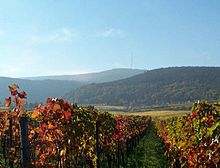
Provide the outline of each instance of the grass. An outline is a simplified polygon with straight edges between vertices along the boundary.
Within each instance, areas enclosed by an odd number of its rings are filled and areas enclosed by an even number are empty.
[[[172,117],[176,117],[183,116],[191,112],[189,111],[170,111],[166,110],[168,111],[154,111],[138,112],[125,112],[113,111],[109,111],[109,113],[116,115],[116,114],[125,115],[131,115],[146,116],[151,116],[153,120],[157,120],[160,119],[158,120],[166,119]]]
[[[131,168],[159,168],[163,167],[164,168],[169,167],[168,165],[168,161],[164,156],[164,150],[163,145],[157,135],[155,126],[152,122],[149,127],[147,132],[143,139],[140,141],[132,155],[129,158],[128,163],[128,167]]]

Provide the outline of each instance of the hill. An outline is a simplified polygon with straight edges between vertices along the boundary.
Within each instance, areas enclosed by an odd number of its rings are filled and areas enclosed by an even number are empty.
[[[76,102],[82,104],[95,104],[118,105],[160,105],[178,103],[194,102],[201,99],[212,100],[220,100],[220,67],[173,67],[171,68],[164,68],[147,71],[145,73],[141,74],[125,79],[112,82],[97,84],[91,84],[74,90],[68,93],[65,97],[71,101]]]
[[[33,77],[21,78],[14,78],[0,77],[0,101],[3,101],[5,97],[9,96],[8,87],[9,84],[15,83],[19,85],[21,89],[26,91],[28,94],[28,101],[31,102],[45,102],[45,99],[49,97],[60,97],[64,95],[66,93],[81,86],[86,85],[90,83],[96,83],[109,81],[113,81],[136,75],[144,72],[143,70],[131,69],[126,69],[120,68],[122,69],[114,69],[96,73],[92,73],[75,75],[71,75],[51,76]]]
[[[39,80],[51,79],[54,80],[72,80],[80,82],[91,83],[96,83],[109,82],[118,80],[130,77],[144,72],[144,70],[135,69],[119,68],[118,69],[114,69],[100,72],[84,74],[72,75],[67,75],[49,76],[30,77],[27,77],[22,79]]]
[[[45,102],[46,98],[51,97],[60,97],[64,94],[77,87],[79,87],[83,85],[83,83],[78,82],[74,81],[70,81],[52,80],[48,80],[36,81],[21,79],[12,78],[0,77],[0,99],[2,103],[4,99],[4,98],[9,96],[8,85],[10,85],[14,83],[18,84],[22,90],[26,91],[28,95],[28,102]]]

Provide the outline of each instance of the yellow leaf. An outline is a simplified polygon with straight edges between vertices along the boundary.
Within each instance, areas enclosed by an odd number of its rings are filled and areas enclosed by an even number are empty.
[[[60,156],[65,156],[66,154],[66,149],[65,151],[64,149],[60,151]]]
[[[17,150],[14,148],[10,148],[11,153],[12,152],[15,152]]]
[[[20,87],[16,84],[13,84],[9,86],[10,89],[14,89],[14,90],[19,88]]]

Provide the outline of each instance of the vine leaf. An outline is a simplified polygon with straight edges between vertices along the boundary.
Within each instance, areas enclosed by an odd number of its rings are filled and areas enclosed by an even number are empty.
[[[40,117],[39,116],[38,109],[35,109],[31,116],[33,119]]]
[[[6,107],[10,107],[11,103],[11,97],[7,98],[5,98],[5,105]]]
[[[17,84],[13,84],[9,86],[8,86],[11,92],[11,90],[19,89],[19,86]]]

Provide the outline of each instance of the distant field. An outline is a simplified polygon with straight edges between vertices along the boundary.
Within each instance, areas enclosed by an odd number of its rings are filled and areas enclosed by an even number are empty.
[[[98,105],[94,107],[101,111],[116,112],[123,112],[127,111],[127,107],[125,106],[110,106]]]
[[[190,111],[152,111],[148,112],[133,112],[123,113],[126,115],[138,115],[142,116],[146,115],[150,116],[155,119],[163,119],[171,117],[182,116],[187,115],[185,114],[190,113]]]
[[[167,105],[166,108],[157,106],[154,106],[150,108],[142,109],[135,111],[134,112],[129,110],[126,106],[105,106],[99,105],[101,106],[94,106],[98,109],[102,111],[106,111],[111,113],[114,114],[131,115],[139,115],[141,116],[146,115],[150,116],[155,119],[163,119],[171,117],[182,116],[188,114],[186,113],[190,113],[191,110],[174,110],[175,108],[173,107],[186,107],[189,109],[191,109],[192,105],[188,104],[172,104],[174,105],[169,105],[169,108],[170,106],[172,110],[166,109],[168,107]]]
[[[0,112],[3,111],[10,109],[5,107],[0,107]]]
[[[108,109],[120,110],[124,110],[127,108],[124,106],[103,106],[99,105],[101,106],[94,106],[98,109],[104,109],[102,110],[107,109],[110,110]]]

